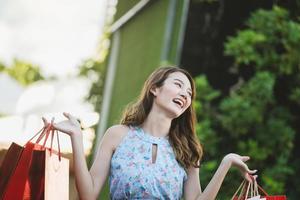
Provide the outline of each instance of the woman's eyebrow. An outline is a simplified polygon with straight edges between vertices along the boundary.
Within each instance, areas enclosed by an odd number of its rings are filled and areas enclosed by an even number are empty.
[[[182,83],[183,84],[185,83],[181,80],[176,78],[173,80],[176,80]]]
[[[178,81],[184,85],[184,82],[182,80],[175,78],[174,80]],[[190,88],[187,89],[190,90],[192,93],[192,89]]]

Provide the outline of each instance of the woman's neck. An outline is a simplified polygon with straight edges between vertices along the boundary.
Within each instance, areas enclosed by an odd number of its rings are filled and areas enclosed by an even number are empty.
[[[143,124],[141,125],[141,129],[142,127],[144,131],[156,137],[165,137],[168,135],[170,128],[172,119],[168,118],[163,112],[158,112],[154,110],[156,109],[151,109],[151,110]]]

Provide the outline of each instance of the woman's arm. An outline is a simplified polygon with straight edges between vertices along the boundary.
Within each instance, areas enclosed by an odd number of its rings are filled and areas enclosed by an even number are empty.
[[[78,136],[74,134],[74,136],[71,140],[72,144],[74,163],[74,170],[76,186],[80,199],[84,200],[85,199],[91,200],[97,199],[100,192],[107,178],[109,171],[110,166],[110,162],[113,152],[112,144],[112,140],[113,130],[108,129],[104,135],[94,162],[89,172],[85,158],[83,149],[83,145],[82,134]]]
[[[111,159],[114,152],[117,147],[121,142],[125,135],[128,133],[129,129],[127,126],[123,125],[114,125],[108,129],[104,135],[94,162],[90,170],[91,177],[93,177],[94,191],[96,198],[97,198],[102,188],[109,173]]]
[[[72,149],[73,153],[74,171],[76,187],[78,192],[79,198],[83,200],[86,199],[96,199],[96,191],[95,193],[96,188],[94,184],[94,180],[89,171],[87,165],[85,158],[83,147],[83,139],[81,131],[80,131],[71,136]]]
[[[232,153],[225,156],[222,161],[218,168],[213,177],[203,192],[201,192],[200,182],[199,177],[199,169],[195,168],[193,168],[189,169],[188,174],[188,179],[185,184],[184,192],[184,196],[186,200],[213,200],[215,199],[223,181],[225,177],[231,166],[235,166],[235,167],[239,168],[245,178],[249,181],[251,181],[251,178],[247,175],[249,174],[247,173],[252,174],[256,173],[256,170],[249,170],[248,166],[244,163],[250,158],[247,156],[240,156]]]
[[[122,135],[118,133],[124,129],[124,126],[116,126],[109,128],[106,132],[103,137],[97,154],[94,162],[89,172],[85,158],[83,144],[83,136],[80,127],[80,125],[76,118],[71,115],[67,113],[63,113],[68,120],[63,121],[53,125],[55,129],[56,129],[67,134],[71,137],[72,149],[73,150],[74,168],[75,180],[77,189],[80,199],[97,199],[98,196],[104,184],[108,174],[110,166],[110,162],[114,149],[116,145],[120,140],[120,135]],[[43,119],[45,124],[48,122],[44,119]]]

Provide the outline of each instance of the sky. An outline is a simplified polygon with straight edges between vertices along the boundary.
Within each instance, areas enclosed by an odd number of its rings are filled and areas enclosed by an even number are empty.
[[[82,100],[88,90],[87,82],[76,77],[65,79],[63,78],[70,75],[75,75],[77,71],[77,67],[82,61],[95,55],[99,39],[100,39],[105,16],[107,0],[0,0],[0,61],[8,65],[16,58],[30,62],[41,67],[42,74],[47,77],[52,76],[61,77],[55,82],[36,83],[26,88],[18,88],[19,86],[8,81],[8,77],[0,77],[0,91],[4,92],[8,90],[10,94],[0,99],[0,108],[7,108],[5,117],[0,117],[0,148],[9,144],[7,141],[23,142],[28,140],[30,134],[42,126],[41,116],[45,117],[49,120],[56,115],[56,122],[64,119],[61,112],[70,110],[74,114],[81,119],[86,119],[86,123],[97,123],[99,116],[86,101]],[[93,130],[87,130],[89,133],[84,134],[85,151],[88,152],[91,148],[94,135]],[[62,138],[62,149],[66,149],[70,152],[70,143],[69,138]],[[45,92],[45,88],[50,88],[55,98],[48,102],[41,101],[44,100],[50,100],[49,93],[43,95],[41,91]],[[48,99],[40,99],[46,95]],[[24,110],[18,111],[18,107]],[[5,102],[10,104],[6,106]]]
[[[104,21],[105,11],[107,0],[10,0],[0,0],[0,61],[8,65],[15,57],[39,65],[42,69],[42,73],[46,76],[54,75],[63,77],[67,75],[76,73],[76,67],[80,64],[83,59],[93,56],[96,50],[97,44],[99,40]]]

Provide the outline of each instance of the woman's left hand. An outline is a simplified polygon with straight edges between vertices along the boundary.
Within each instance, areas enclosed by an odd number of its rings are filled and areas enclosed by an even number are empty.
[[[229,154],[228,154],[224,157],[222,162],[229,162],[231,166],[234,166],[238,168],[241,172],[245,179],[251,182],[258,177],[256,176],[258,175],[252,175],[254,174],[258,171],[256,170],[250,170],[246,164],[245,162],[249,160],[251,158],[248,156],[241,156],[237,154],[231,153]]]

